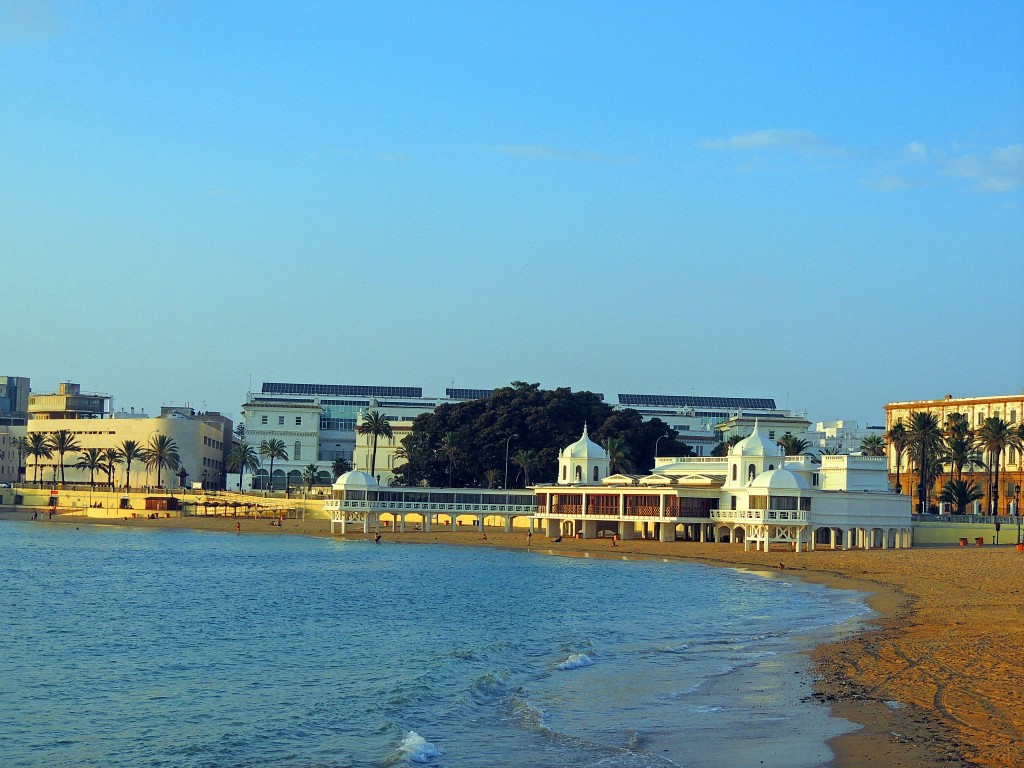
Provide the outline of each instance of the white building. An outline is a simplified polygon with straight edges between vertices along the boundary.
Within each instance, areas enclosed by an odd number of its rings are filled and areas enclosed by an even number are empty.
[[[861,452],[861,443],[866,437],[873,435],[881,438],[885,437],[886,430],[884,426],[874,426],[860,427],[856,421],[849,420],[817,421],[813,429],[809,430],[802,437],[810,442],[812,449],[816,452],[827,451],[831,453],[852,454]]]
[[[820,462],[807,456],[785,457],[776,443],[755,424],[749,436],[735,445],[725,457],[659,458],[652,474],[642,478],[623,475],[607,476],[607,456],[585,436],[560,454],[558,482],[537,487],[537,521],[542,522],[549,536],[572,535],[589,538],[615,534],[623,538],[652,537],[667,541],[680,538],[704,542],[742,542],[745,548],[766,549],[775,544],[797,549],[821,547],[905,547],[911,544],[910,499],[890,492],[884,457],[838,455],[821,457]]]

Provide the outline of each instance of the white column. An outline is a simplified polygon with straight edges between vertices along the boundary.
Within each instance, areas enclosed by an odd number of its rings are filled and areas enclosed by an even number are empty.
[[[660,525],[659,534],[660,532],[659,540],[662,542],[671,542],[675,540],[675,527],[674,523],[670,524],[663,521]],[[662,505],[664,502],[664,496],[662,496]],[[661,512],[665,512],[663,508]]]
[[[424,531],[428,533],[431,531],[431,524],[433,515],[428,511],[424,513],[423,512],[422,517],[424,521]]]
[[[512,529],[512,523],[511,525],[512,515],[507,513],[505,516],[504,533],[510,533]]]
[[[451,529],[453,532],[457,531],[457,516],[453,511],[450,516],[451,524]]]
[[[403,512],[399,517],[400,523],[400,532],[405,534],[406,522],[406,516]],[[393,514],[393,521],[395,516]]]

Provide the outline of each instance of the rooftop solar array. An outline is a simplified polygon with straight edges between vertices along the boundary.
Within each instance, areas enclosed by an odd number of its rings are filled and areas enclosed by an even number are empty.
[[[476,389],[454,388],[446,388],[445,393],[447,398],[470,400],[487,398],[491,397],[493,393],[493,389]]]
[[[348,385],[333,385],[282,383],[263,383],[262,392],[266,394],[289,394],[346,397],[372,397],[381,396],[385,397],[416,398],[422,397],[422,389],[418,387],[403,387]]]
[[[679,396],[634,394],[618,394],[619,404],[630,406],[663,407],[683,408],[687,407],[702,408],[710,408],[774,410],[776,406],[773,398],[739,398],[717,397]]]

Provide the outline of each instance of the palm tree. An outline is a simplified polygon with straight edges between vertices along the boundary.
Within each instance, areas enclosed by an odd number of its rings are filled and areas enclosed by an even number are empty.
[[[111,490],[114,488],[114,473],[118,464],[121,462],[121,456],[119,451],[115,448],[108,448],[103,450],[103,461],[102,470],[106,472]]]
[[[393,432],[388,417],[375,410],[367,412],[357,430],[359,434],[372,436],[372,446],[370,472],[371,476],[375,476],[375,465],[378,441],[379,437],[393,438]]]
[[[860,444],[860,449],[863,454],[867,456],[881,457],[885,455],[885,440],[881,435],[871,434],[864,437]]]
[[[968,505],[972,502],[983,498],[984,494],[974,481],[968,482],[961,480],[951,480],[945,484],[939,497],[940,501],[956,506],[956,515],[963,515]]]
[[[50,441],[45,433],[39,432],[30,432],[27,437],[27,450],[26,454],[34,458],[34,482],[41,486],[41,482],[38,475],[39,463],[40,459],[45,458],[52,458],[52,449]]]
[[[86,470],[90,472],[90,486],[93,490],[95,486],[94,476],[96,471],[103,469],[105,457],[102,449],[92,447],[85,449],[81,454],[78,460],[73,466],[77,469],[82,470]]]
[[[243,441],[234,444],[227,460],[227,467],[228,471],[233,472],[237,471],[239,474],[239,492],[241,492],[243,475],[247,468],[251,473],[255,473],[260,467],[260,462],[255,449],[244,440]]]
[[[529,474],[530,468],[536,466],[539,462],[539,455],[537,451],[526,449],[521,449],[511,457],[511,461],[522,469],[524,474],[524,487],[528,487],[530,484]]]
[[[497,482],[501,475],[501,471],[494,469],[488,469],[485,474],[485,480],[488,489],[493,489],[497,487]]]
[[[23,482],[25,473],[25,459],[29,454],[29,444],[27,438],[23,436],[14,439],[13,444],[18,453],[18,465],[17,472],[18,482]]]
[[[797,437],[788,432],[776,441],[778,447],[782,448],[786,456],[796,456],[803,455],[810,447],[810,443],[805,439]]]
[[[988,458],[988,475],[990,480],[989,515],[999,515],[999,480],[1002,456],[1007,447],[1013,444],[1015,436],[1012,426],[997,416],[992,416],[985,419],[976,436],[978,447],[986,453]]]
[[[80,451],[80,447],[74,433],[66,429],[62,429],[51,433],[49,437],[52,451],[58,454],[59,465],[62,485],[65,483],[64,460],[65,453],[71,453]]]
[[[180,457],[176,443],[172,438],[159,434],[151,435],[146,452],[146,460],[147,466],[157,468],[157,487],[162,487],[161,478],[162,467],[166,467],[170,470],[176,470],[180,465]]]
[[[449,479],[448,488],[452,487],[452,476],[453,470],[457,463],[457,459],[459,451],[459,442],[454,432],[448,430],[442,437],[438,452],[448,460],[448,471]]]
[[[619,471],[624,471],[628,472],[634,469],[631,459],[631,455],[625,438],[621,436],[610,436],[601,442],[601,446],[605,451],[609,460],[609,473],[614,474]]]
[[[939,427],[938,418],[935,414],[923,411],[916,411],[910,413],[910,423],[907,429],[907,439],[908,447],[915,452],[919,477],[918,491],[919,513],[925,513],[928,509],[928,490],[931,486],[929,479],[929,471],[933,457],[940,452],[942,441],[942,433]]]
[[[339,456],[332,461],[332,472],[335,479],[339,477],[352,469],[351,464],[348,460],[343,457]]]
[[[147,452],[134,440],[125,440],[118,448],[118,459],[126,464],[126,482],[125,487],[127,491],[130,491],[130,474],[133,461],[141,461],[145,462],[147,458]]]
[[[305,468],[302,475],[307,487],[307,491],[311,491],[313,484],[317,481],[319,470],[319,466],[314,463],[310,463]]]
[[[900,473],[902,458],[907,446],[907,431],[902,421],[899,421],[892,426],[886,435],[886,439],[893,450],[895,460],[896,472],[896,493],[902,493],[902,488],[900,480]]]
[[[288,460],[288,454],[284,442],[275,438],[271,438],[261,442],[259,449],[259,454],[261,458],[270,460],[269,471],[269,490],[273,493],[273,465],[275,459]]]

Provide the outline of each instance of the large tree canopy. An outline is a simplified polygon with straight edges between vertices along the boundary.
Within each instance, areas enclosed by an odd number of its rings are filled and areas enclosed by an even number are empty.
[[[433,486],[447,486],[451,470],[451,485],[458,487],[487,487],[489,471],[504,474],[507,445],[510,489],[520,468],[511,459],[522,450],[537,453],[537,463],[530,466],[531,481],[540,483],[553,481],[557,473],[557,451],[580,438],[585,422],[592,439],[599,443],[607,437],[621,437],[639,471],[645,472],[653,466],[655,444],[660,436],[665,435],[659,447],[660,455],[686,455],[690,449],[678,440],[678,433],[659,419],[644,422],[638,412],[632,409],[616,410],[590,391],[574,392],[567,388],[543,391],[537,383],[513,382],[511,386],[494,390],[492,397],[452,404],[443,404],[432,412],[416,417],[410,436],[405,437],[399,456],[407,461],[395,470],[396,482],[411,485],[424,482]]]

